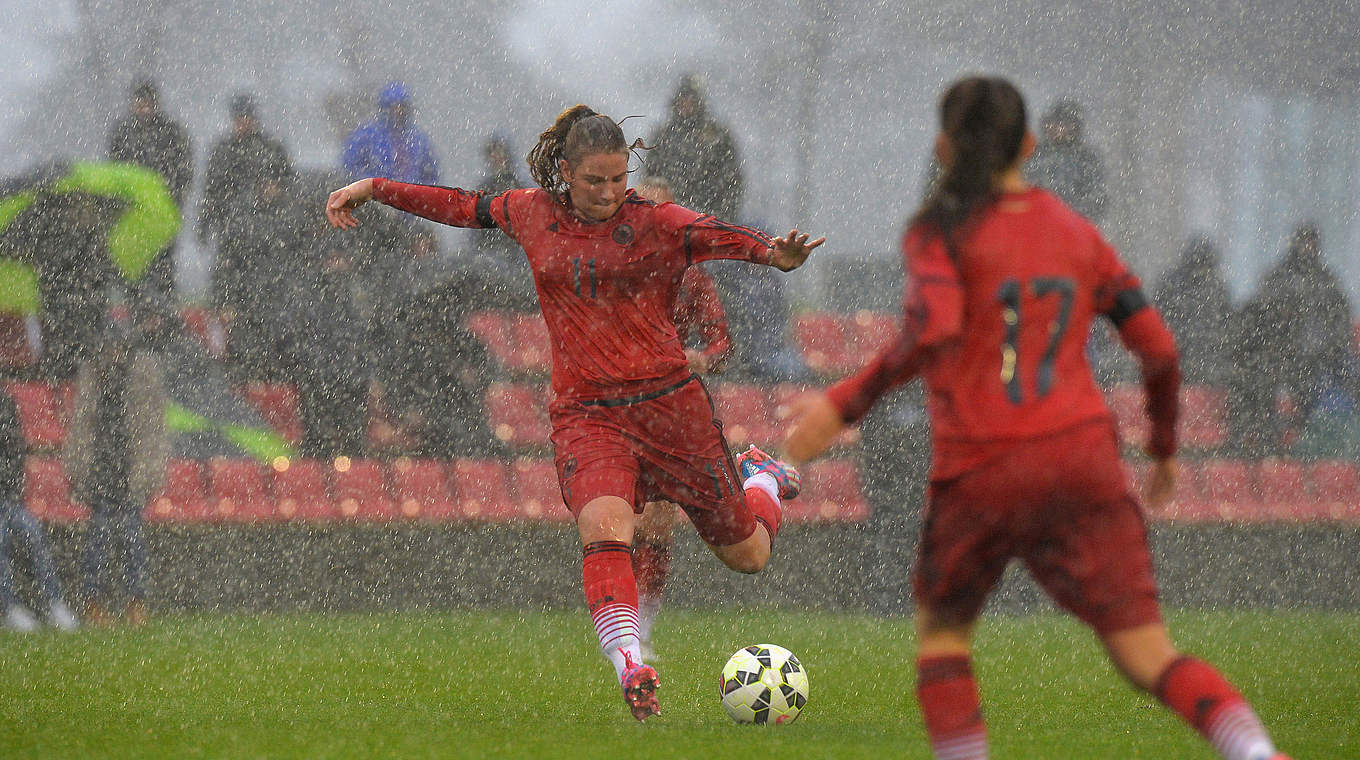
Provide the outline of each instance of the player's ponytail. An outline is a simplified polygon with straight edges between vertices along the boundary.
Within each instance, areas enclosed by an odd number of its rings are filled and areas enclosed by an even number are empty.
[[[954,251],[958,231],[981,209],[995,198],[994,181],[997,175],[1014,161],[1021,151],[1027,120],[1025,104],[1018,90],[1007,80],[996,77],[971,77],[956,82],[944,94],[940,103],[941,130],[948,138],[953,150],[952,161],[914,217],[911,223],[926,225],[944,237],[947,246]]]
[[[537,144],[530,151],[526,159],[533,179],[543,188],[559,198],[564,197],[567,187],[560,170],[559,160],[574,163],[587,155],[598,153],[628,152],[629,147],[618,124],[608,117],[597,113],[586,105],[578,104],[563,111],[551,127],[540,134]]]

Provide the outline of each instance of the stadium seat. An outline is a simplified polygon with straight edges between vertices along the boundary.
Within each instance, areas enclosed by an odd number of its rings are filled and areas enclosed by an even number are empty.
[[[152,498],[146,513],[148,521],[190,523],[212,520],[211,504],[205,492],[202,461],[193,459],[175,459],[168,460],[166,467],[166,483],[161,493]]]
[[[512,465],[512,479],[520,510],[527,518],[553,521],[569,521],[571,516],[564,503],[553,461],[548,459],[532,459],[525,458],[515,460]]]
[[[855,367],[861,366],[901,332],[902,318],[895,313],[861,310],[854,313],[844,326],[848,338],[853,346],[858,358]]]
[[[495,310],[485,310],[470,313],[465,320],[466,327],[490,350],[505,346],[508,341],[507,313]]]
[[[772,411],[774,423],[776,428],[772,440],[773,444],[782,442],[784,432],[784,421],[792,411],[792,405],[805,395],[822,390],[817,386],[809,386],[796,383],[781,383],[774,386],[771,392]],[[860,441],[860,430],[858,425],[847,426],[835,443],[836,446],[853,446]]]
[[[869,513],[868,503],[863,494],[857,465],[852,459],[824,459],[811,464],[803,472],[802,493],[798,498],[785,503],[785,518],[791,522],[861,521],[867,518]]]
[[[767,389],[763,386],[721,382],[711,386],[711,392],[718,416],[723,422],[727,439],[735,448],[742,448],[751,443],[764,447],[778,440],[780,433],[775,417],[774,407]]]
[[[1352,520],[1360,520],[1360,468],[1353,462],[1338,460],[1325,460],[1314,463],[1309,467],[1307,477],[1312,484],[1316,502],[1316,511],[1313,516],[1320,519]]]
[[[61,460],[56,457],[28,456],[25,462],[24,500],[30,511],[39,519],[45,522],[69,523],[87,519],[90,510],[71,500],[69,483]]]
[[[69,415],[69,404],[65,402],[66,386],[33,381],[7,383],[6,387],[16,404],[24,437],[30,446],[37,449],[57,449],[64,443]]]
[[[28,341],[27,328],[24,316],[0,311],[0,369],[19,369],[27,367],[36,360]]]
[[[302,439],[303,426],[297,390],[291,384],[252,382],[245,385],[242,394],[272,428],[290,442],[296,444]]]
[[[548,444],[551,431],[543,389],[538,386],[525,384],[493,383],[488,387],[484,401],[488,423],[498,439],[514,446],[544,446]]]
[[[266,467],[254,459],[215,457],[208,461],[209,488],[213,520],[253,523],[276,519],[277,515]]]
[[[273,481],[278,515],[284,520],[323,521],[336,518],[338,514],[335,503],[328,494],[327,477],[330,463],[311,459],[282,459],[273,464]]]
[[[546,324],[539,314],[513,314],[508,319],[508,337],[511,342],[507,347],[512,349],[503,358],[505,365],[513,371],[538,374],[547,373],[551,367],[551,348]]]
[[[1175,490],[1169,502],[1157,511],[1148,513],[1151,519],[1176,522],[1201,522],[1218,519],[1217,509],[1207,496],[1201,469],[1201,463],[1197,461],[1186,461],[1181,463]],[[1140,482],[1140,499],[1142,494]]]
[[[451,480],[454,497],[464,517],[477,520],[500,521],[519,519],[525,514],[514,501],[507,476],[506,466],[499,460],[465,459],[455,459],[452,464]]]
[[[1262,505],[1257,487],[1254,469],[1251,463],[1243,460],[1207,460],[1201,465],[1202,492],[1218,519],[1234,521],[1262,520]]]
[[[1139,447],[1145,443],[1149,432],[1148,423],[1144,410],[1144,391],[1141,385],[1130,383],[1120,383],[1105,389],[1105,397],[1107,405],[1113,414],[1120,439],[1124,444]]]
[[[841,374],[857,367],[858,354],[843,327],[844,318],[838,314],[826,312],[807,312],[794,317],[793,333],[795,342],[809,368],[817,372],[827,374]]]
[[[1181,411],[1178,428],[1178,436],[1182,445],[1187,447],[1211,449],[1222,445],[1227,437],[1227,393],[1222,389],[1205,386],[1186,386],[1181,389],[1180,396]]]
[[[430,521],[444,521],[460,517],[457,506],[449,490],[447,465],[442,461],[423,459],[399,458],[391,467],[392,488],[399,510],[405,517]]]
[[[1308,485],[1305,475],[1305,467],[1297,460],[1268,459],[1259,463],[1257,475],[1264,519],[1287,521],[1295,521],[1308,518],[1317,512],[1316,499]]]
[[[386,482],[386,469],[381,462],[375,460],[338,457],[332,464],[332,471],[334,499],[341,517],[373,521],[384,521],[402,517],[402,513],[389,491]]]

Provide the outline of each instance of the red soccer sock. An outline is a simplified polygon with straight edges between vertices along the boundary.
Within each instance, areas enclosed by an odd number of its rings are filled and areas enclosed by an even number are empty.
[[[744,490],[746,502],[756,520],[765,526],[772,543],[779,530],[782,516],[782,507],[778,499],[759,487],[749,487]]]
[[[1253,709],[1213,666],[1194,657],[1182,656],[1171,663],[1159,678],[1154,693],[1157,698],[1178,714],[1208,740],[1220,756],[1228,760],[1253,760],[1271,757],[1276,752],[1268,735]]]
[[[626,543],[619,541],[598,541],[584,546],[583,569],[583,582],[587,604],[603,652],[614,665],[617,673],[621,675],[625,666],[624,649],[628,652],[636,662],[640,662],[638,614],[638,595],[631,562],[631,551]]]
[[[981,710],[979,692],[971,668],[971,661],[968,655],[921,656],[917,661],[918,680],[917,693],[928,737],[936,760],[987,760],[986,731]]]
[[[632,558],[632,566],[639,597],[659,602],[663,595],[666,582],[668,578],[671,561],[671,550],[669,542],[657,543],[643,541],[636,544],[633,549]]]

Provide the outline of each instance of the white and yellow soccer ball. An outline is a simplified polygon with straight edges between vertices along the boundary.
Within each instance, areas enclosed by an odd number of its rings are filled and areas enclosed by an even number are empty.
[[[743,648],[731,656],[722,671],[720,692],[723,706],[733,720],[742,724],[788,723],[797,718],[808,700],[808,674],[796,656],[786,648],[771,644],[759,644]]]

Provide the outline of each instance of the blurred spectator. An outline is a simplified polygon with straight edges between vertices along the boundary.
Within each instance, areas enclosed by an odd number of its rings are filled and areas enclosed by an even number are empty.
[[[1180,351],[1183,380],[1187,384],[1220,386],[1227,382],[1227,369],[1230,363],[1228,340],[1233,311],[1229,289],[1220,267],[1220,251],[1207,236],[1199,236],[1187,242],[1177,263],[1160,278],[1153,291],[1153,302],[1174,334]]]
[[[693,75],[685,75],[671,101],[669,118],[652,137],[649,143],[652,147],[645,157],[645,175],[665,177],[670,182],[677,204],[727,220],[739,219],[744,185],[735,143],[728,129],[709,113],[699,79]]]
[[[46,618],[52,626],[64,630],[72,630],[78,627],[77,619],[62,598],[60,584],[42,526],[25,507],[23,499],[27,445],[22,433],[16,403],[7,391],[0,387],[0,611],[3,615],[0,625],[11,630],[25,632],[37,630],[42,623],[16,598],[9,549],[11,533],[26,542],[34,573],[47,606]]]
[[[232,130],[213,144],[207,166],[202,197],[198,213],[197,237],[200,244],[206,244],[215,239],[223,243],[221,234],[235,214],[251,212],[263,181],[292,175],[291,162],[283,143],[263,132],[254,98],[242,93],[232,98],[229,105]]]
[[[87,622],[98,625],[109,622],[108,557],[111,537],[121,546],[123,559],[122,585],[127,597],[126,622],[136,625],[148,618],[147,595],[148,555],[142,512],[151,497],[163,489],[169,445],[164,422],[166,399],[163,367],[157,351],[162,331],[171,323],[166,305],[144,300],[130,303],[130,316],[109,321],[96,354],[80,366],[75,407],[63,455],[74,498],[91,509],[82,562]]]
[[[1329,386],[1336,385],[1353,399],[1360,398],[1360,376],[1357,372],[1351,309],[1339,281],[1322,257],[1320,233],[1315,225],[1306,222],[1295,229],[1284,257],[1265,277],[1256,293],[1242,309],[1236,321],[1237,330],[1232,343],[1237,352],[1230,392],[1230,431],[1235,448],[1246,456],[1275,456],[1288,453],[1287,431],[1301,429]],[[1287,415],[1281,407],[1281,393],[1293,408]]]
[[[1099,222],[1104,217],[1107,206],[1107,191],[1103,163],[1097,151],[1084,141],[1084,108],[1073,98],[1060,98],[1041,119],[1041,134],[1035,152],[1024,168],[1028,180],[1053,192],[1079,213],[1094,222]]]
[[[108,153],[110,159],[140,165],[155,171],[164,178],[172,196],[182,213],[193,173],[191,147],[187,130],[161,109],[158,86],[150,80],[139,80],[132,87],[128,115],[117,123],[110,135]],[[153,263],[144,280],[147,285],[168,296],[174,289],[174,255],[172,247]]]
[[[379,113],[375,119],[361,126],[351,133],[344,147],[341,163],[352,178],[383,177],[405,182],[428,184],[435,184],[438,180],[437,162],[428,136],[414,124],[414,107],[410,92],[403,83],[394,81],[385,86],[378,96]]]
[[[482,344],[464,325],[470,302],[464,294],[467,284],[458,271],[441,264],[433,235],[423,230],[414,237],[407,257],[382,289],[391,305],[380,309],[379,319],[388,322],[388,328],[374,340],[384,346],[382,363],[378,371],[380,393],[387,417],[395,428],[391,433],[393,439],[409,441],[407,454],[435,458],[500,456],[505,452],[487,422],[482,402],[496,366]]]
[[[813,374],[803,361],[791,338],[792,310],[785,291],[785,278],[775,269],[768,267],[754,267],[738,262],[717,261],[712,263],[710,271],[718,285],[718,291],[725,309],[736,350],[730,371],[735,377],[762,382],[807,382],[813,380]]]
[[[366,453],[369,383],[372,375],[366,290],[353,256],[337,235],[322,235],[313,258],[315,271],[287,281],[283,298],[282,343],[291,363],[298,391],[304,428],[301,452],[304,457],[329,458],[339,455],[360,456]]]
[[[525,312],[538,312],[537,294],[528,259],[521,249],[509,236],[498,231],[471,231],[473,250],[484,259],[473,266],[480,268],[484,290],[479,300],[485,304]],[[489,195],[497,195],[506,191],[526,186],[515,169],[512,149],[508,139],[501,135],[491,135],[484,144],[484,156],[486,163],[486,174],[477,185],[477,191]]]
[[[243,186],[244,197],[237,208],[219,207],[216,211],[226,217],[220,220],[219,245],[210,288],[211,303],[226,327],[228,372],[235,383],[249,380],[280,381],[287,374],[277,355],[288,283],[304,275],[304,261],[315,234],[321,229],[319,219],[309,214],[294,191],[291,167],[285,156],[274,155],[257,163],[253,182]],[[207,223],[218,226],[219,219]]]
[[[883,616],[902,616],[910,612],[911,597],[908,580],[900,570],[910,564],[919,531],[932,452],[923,382],[908,384],[882,399],[861,422],[857,457],[864,495],[870,506],[870,515],[864,526],[868,545],[863,556],[863,575],[871,609]]]

